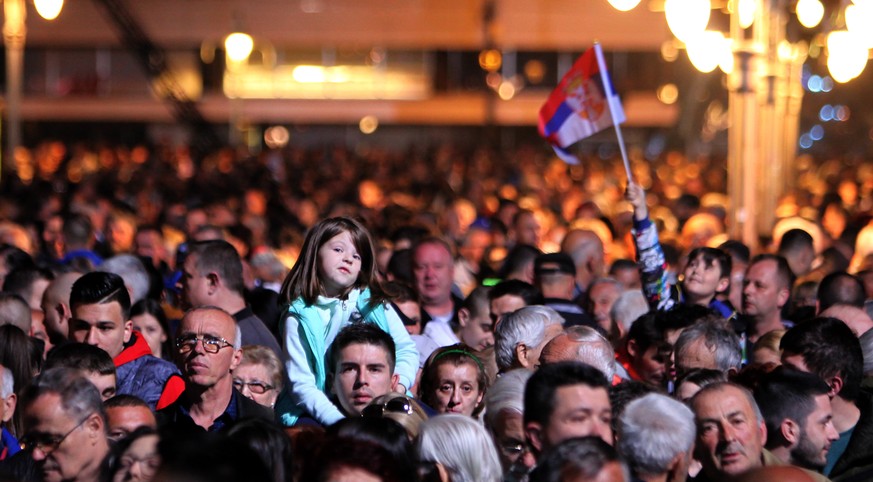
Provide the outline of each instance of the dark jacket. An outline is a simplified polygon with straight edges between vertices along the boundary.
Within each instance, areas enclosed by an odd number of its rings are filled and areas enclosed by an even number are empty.
[[[834,466],[829,476],[834,482],[857,481],[866,481],[873,480],[873,392],[862,389],[856,402],[860,412],[860,417],[855,427],[846,450]]]
[[[272,410],[255,402],[244,396],[234,388],[231,399],[224,413],[216,419],[216,423],[210,431],[224,432],[241,420],[252,418],[258,418],[274,423],[276,419]],[[183,393],[176,402],[165,408],[156,412],[158,426],[162,428],[171,428],[175,433],[184,432],[193,432],[198,433],[207,432],[204,428],[196,424],[188,414],[191,403]]]
[[[134,395],[144,400],[152,410],[163,408],[176,400],[184,390],[184,382],[178,369],[174,364],[153,356],[149,347],[143,336],[138,332],[134,331],[128,346],[113,360],[117,370],[117,393]]]

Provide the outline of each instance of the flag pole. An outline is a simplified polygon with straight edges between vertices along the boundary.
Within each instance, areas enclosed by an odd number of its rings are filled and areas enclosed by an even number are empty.
[[[633,182],[632,174],[620,125],[615,115],[614,104],[617,100],[617,98],[612,90],[612,86],[601,47],[599,42],[595,40],[594,47],[605,95],[614,127],[617,137],[628,182]]]

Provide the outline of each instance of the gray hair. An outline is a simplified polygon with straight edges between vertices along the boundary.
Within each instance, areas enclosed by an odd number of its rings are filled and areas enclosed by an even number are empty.
[[[458,414],[447,414],[429,419],[423,423],[417,444],[420,460],[440,463],[449,473],[452,482],[501,482],[503,478],[502,469],[496,449],[490,436],[484,428],[473,418]]]
[[[627,332],[635,320],[649,311],[650,307],[646,299],[641,290],[636,289],[634,290],[627,290],[621,293],[614,303],[610,311],[610,318],[618,325],[622,327],[623,332]]]
[[[651,393],[629,403],[619,418],[618,449],[636,474],[657,475],[667,472],[671,461],[679,454],[688,453],[693,446],[696,432],[693,412],[684,404],[664,395]]]
[[[731,369],[740,370],[742,360],[741,343],[739,337],[730,329],[726,325],[725,321],[705,320],[689,327],[682,332],[675,343],[675,352],[677,360],[685,355],[689,347],[697,340],[701,340],[706,348],[714,353],[716,369],[726,373]]]
[[[605,376],[607,380],[611,382],[616,372],[615,357],[615,352],[613,347],[609,341],[595,329],[588,326],[580,325],[575,325],[564,330],[569,339],[579,344],[578,345],[576,360],[588,364],[601,371]]]
[[[272,278],[268,281],[280,280],[284,277],[288,270],[282,263],[276,254],[272,251],[267,251],[253,255],[250,263],[253,268],[257,268],[262,267],[267,269]]]
[[[82,375],[80,371],[72,368],[59,367],[44,371],[27,386],[22,393],[21,401],[22,407],[27,407],[41,396],[52,393],[60,396],[60,404],[66,415],[73,419],[81,420],[93,413],[97,413],[106,424],[106,415],[103,403],[99,392],[95,385]]]
[[[8,398],[12,394],[14,393],[14,380],[12,371],[7,367],[0,365],[0,396],[4,399]]]
[[[123,254],[109,258],[100,265],[99,271],[113,273],[119,276],[123,279],[125,286],[131,291],[131,305],[146,298],[150,288],[150,277],[143,263],[136,256],[129,254]]]
[[[553,323],[548,312],[541,306],[528,306],[504,316],[495,328],[495,352],[498,369],[502,371],[511,368],[516,357],[516,348],[519,344],[523,344],[531,348],[539,346],[544,340],[546,326]]]
[[[489,388],[485,398],[486,411],[485,414],[485,423],[489,428],[494,426],[495,420],[499,413],[505,410],[514,411],[523,415],[524,407],[524,392],[525,384],[532,374],[531,370],[523,369],[515,369],[500,375],[495,383]]]

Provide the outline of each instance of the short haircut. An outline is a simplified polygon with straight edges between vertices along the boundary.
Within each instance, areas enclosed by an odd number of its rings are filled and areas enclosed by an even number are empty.
[[[14,378],[11,370],[4,366],[0,366],[0,395],[4,400],[14,393]]]
[[[509,275],[522,269],[527,265],[535,263],[536,258],[541,254],[540,250],[533,246],[523,244],[519,244],[510,249],[503,261],[501,268],[498,274],[501,278],[505,278]]]
[[[496,448],[490,436],[483,426],[474,418],[458,414],[444,414],[430,419],[424,422],[417,443],[418,452],[421,459],[438,463],[445,467],[453,482],[476,482],[480,481],[491,482],[502,480],[502,470]]]
[[[717,248],[729,254],[734,259],[744,264],[748,264],[750,257],[750,249],[742,242],[735,240],[727,240]]]
[[[233,322],[234,330],[234,338],[232,345],[234,350],[240,350],[242,346],[242,334],[240,326],[236,319],[232,315],[222,308],[216,306],[206,305],[208,306],[203,306],[192,308],[185,313],[182,319],[182,321],[192,315],[193,313],[214,311],[225,317]]]
[[[637,289],[633,290],[626,290],[622,292],[613,304],[610,312],[610,316],[615,323],[621,326],[623,331],[628,331],[635,320],[649,311],[649,304],[641,290]]]
[[[23,299],[30,299],[33,292],[33,284],[38,280],[43,280],[50,281],[54,279],[54,274],[49,270],[28,264],[14,269],[7,274],[4,280],[2,290],[20,295]]]
[[[776,281],[780,284],[779,288],[787,289],[790,291],[793,287],[796,277],[792,271],[786,259],[782,256],[771,254],[759,254],[752,259],[749,266],[765,261],[774,261],[776,264]]]
[[[779,253],[790,252],[795,252],[801,249],[814,249],[814,242],[813,237],[803,229],[795,228],[787,231],[783,234],[779,244],[778,251]]]
[[[17,327],[26,333],[30,332],[32,325],[32,320],[31,309],[26,300],[17,294],[9,292],[0,292],[0,325],[12,325]]]
[[[196,255],[195,266],[200,274],[215,272],[220,278],[222,282],[230,291],[241,294],[244,292],[243,269],[239,254],[231,244],[223,240],[209,240],[188,243],[188,256]]]
[[[105,425],[107,419],[100,393],[96,387],[76,369],[66,368],[55,368],[44,371],[29,384],[23,391],[21,398],[21,407],[27,407],[41,396],[53,393],[59,395],[62,408],[71,419],[81,420],[93,413],[97,413],[103,420]]]
[[[96,346],[83,343],[70,342],[56,347],[51,350],[46,358],[44,365],[45,370],[62,367],[76,369],[84,373],[98,373],[101,375],[116,375],[116,367],[110,355],[102,349]]]
[[[106,409],[123,407],[142,407],[151,410],[148,404],[142,399],[134,395],[126,394],[118,394],[108,399],[104,402],[104,406]]]
[[[331,349],[332,355],[332,364],[331,368],[335,369],[342,351],[347,347],[354,344],[361,344],[379,347],[385,351],[390,371],[393,374],[396,361],[396,350],[394,341],[390,335],[374,324],[363,322],[352,323],[340,330],[333,342]]]
[[[706,247],[699,247],[694,249],[689,253],[688,258],[689,262],[701,256],[706,266],[716,265],[720,270],[720,278],[729,278],[732,267],[732,263],[730,255],[726,252],[716,248]]]
[[[555,406],[557,390],[562,387],[578,385],[584,385],[594,388],[600,388],[608,392],[610,384],[601,371],[589,365],[580,362],[568,361],[542,366],[531,376],[525,387],[523,420],[525,424],[529,422],[536,422],[545,427],[549,426],[549,421]]]
[[[742,362],[741,341],[734,331],[730,329],[726,323],[713,320],[705,320],[697,324],[690,326],[680,334],[675,344],[676,358],[682,356],[693,343],[698,340],[702,341],[705,347],[714,353],[715,362],[718,369],[726,373],[731,368],[739,370]]]
[[[727,376],[724,371],[704,368],[694,368],[681,375],[677,380],[675,384],[677,388],[684,383],[692,383],[702,388],[711,384],[727,381]]]
[[[624,474],[623,481],[631,481],[626,465],[619,457],[617,451],[599,437],[592,436],[567,439],[543,453],[538,462],[536,468],[530,473],[529,482],[550,482],[562,480],[594,480],[607,464],[612,463],[619,464]]]
[[[731,382],[720,382],[718,383],[714,383],[701,388],[692,398],[689,403],[693,410],[696,401],[704,395],[710,392],[717,392],[731,388],[738,390],[745,397],[747,402],[751,407],[756,418],[756,422],[759,423],[765,422],[763,416],[751,391],[741,385]]]
[[[90,218],[83,214],[74,214],[64,219],[63,230],[64,241],[70,246],[74,248],[79,248],[88,246],[94,237],[93,227]]]
[[[485,399],[485,404],[488,409],[485,414],[485,422],[487,427],[493,428],[501,411],[507,410],[522,414],[524,410],[524,388],[526,383],[533,373],[529,370],[525,369],[515,369],[501,375],[489,389]]]
[[[131,300],[122,278],[116,274],[104,272],[90,272],[77,279],[73,284],[70,295],[70,308],[82,305],[97,304],[105,304],[116,302],[120,304],[123,320],[128,320],[130,316]]]
[[[843,304],[863,308],[866,298],[866,291],[862,282],[860,279],[844,271],[839,271],[828,274],[824,277],[819,284],[817,292],[817,297],[819,305],[819,312],[823,311],[834,305]]]
[[[503,316],[502,321],[496,325],[494,330],[495,342],[495,353],[498,369],[502,371],[511,368],[516,359],[516,348],[520,343],[530,348],[536,347],[543,343],[545,336],[545,329],[549,322],[548,316],[540,310],[528,306]]]
[[[663,317],[663,312],[657,311],[651,311],[636,319],[632,324],[626,337],[626,342],[635,341],[639,351],[643,352],[652,346],[658,346],[667,343],[658,318]]]
[[[577,360],[588,364],[600,370],[608,380],[612,380],[616,372],[615,359],[615,352],[613,346],[602,334],[592,327],[583,325],[577,325],[566,328],[564,332],[570,340],[579,344],[576,354]]]
[[[99,267],[99,271],[107,272],[117,274],[123,279],[125,284],[131,291],[131,302],[136,303],[146,298],[149,292],[151,282],[148,271],[142,261],[136,256],[129,254],[121,254],[110,258],[104,261]]]
[[[505,280],[495,285],[488,294],[489,301],[494,300],[507,295],[511,295],[519,297],[524,301],[527,306],[541,304],[542,296],[538,290],[532,285],[520,280]]]
[[[826,381],[838,374],[843,380],[843,386],[838,395],[843,399],[853,401],[857,399],[863,374],[863,355],[858,338],[844,322],[835,318],[819,317],[789,329],[782,338],[780,346],[784,353],[800,355],[810,371]]]
[[[262,345],[246,345],[241,348],[242,352],[242,358],[239,365],[260,365],[264,367],[270,377],[270,382],[280,393],[284,385],[284,366],[272,349]]]
[[[488,317],[490,311],[489,302],[489,297],[491,288],[486,286],[481,286],[476,288],[466,297],[461,305],[461,309],[465,309],[468,310],[473,318],[484,317]]]
[[[763,375],[759,381],[754,391],[754,395],[764,418],[768,434],[767,447],[779,446],[782,420],[789,419],[798,424],[802,430],[806,430],[806,419],[815,409],[815,397],[828,394],[830,388],[822,379],[813,374],[796,370],[782,366],[769,373]]]
[[[625,409],[620,418],[619,424],[618,451],[624,456],[633,472],[637,474],[656,475],[666,473],[669,469],[671,461],[679,454],[688,454],[694,444],[696,432],[693,412],[684,404],[662,394],[651,393],[631,402]]]

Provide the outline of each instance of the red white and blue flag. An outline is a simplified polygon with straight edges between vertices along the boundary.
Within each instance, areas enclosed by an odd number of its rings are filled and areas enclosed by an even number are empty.
[[[539,134],[549,141],[558,156],[567,163],[576,164],[580,161],[567,150],[574,143],[609,127],[625,121],[624,113],[619,99],[614,93],[608,74],[600,45],[596,43],[593,48],[589,49],[579,58],[565,75],[539,111]]]

